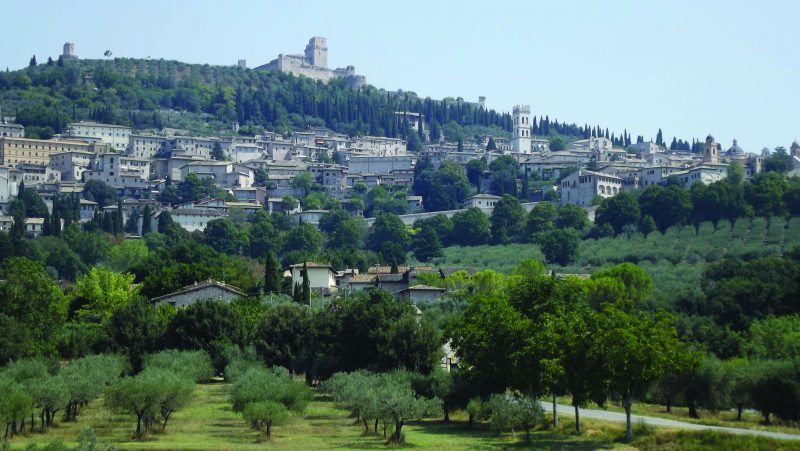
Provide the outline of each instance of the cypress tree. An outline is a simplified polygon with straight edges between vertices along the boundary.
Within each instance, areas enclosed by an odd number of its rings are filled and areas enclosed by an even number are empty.
[[[122,201],[120,199],[118,202],[116,214],[116,221],[117,229],[116,233],[120,233],[119,234],[123,233],[124,225],[124,221]]]
[[[142,233],[141,231],[142,236],[152,232],[152,228],[151,224],[152,216],[151,210],[149,205],[145,205],[144,212],[142,216]]]
[[[42,231],[42,235],[47,236],[48,236],[52,235],[51,220],[50,216],[46,211],[43,220]]]
[[[117,234],[116,218],[115,213],[107,210],[104,214],[104,221],[105,231],[112,234]]]
[[[274,252],[270,251],[266,254],[265,267],[264,292],[270,294],[280,292],[281,284],[281,270],[280,265]]]
[[[167,230],[169,225],[174,224],[170,214],[166,211],[162,211],[159,216],[158,225],[158,233],[165,233]]]
[[[521,189],[519,194],[519,198],[524,202],[527,202],[529,198],[530,194],[528,175],[527,174],[523,174],[522,179],[522,184]]]
[[[308,304],[310,307],[311,296],[311,292],[310,281],[307,270],[307,262],[304,262],[303,266],[303,270],[302,277],[303,275],[302,284],[302,297],[301,301],[305,304]]]
[[[111,217],[111,221],[114,235],[118,235],[122,233],[123,231],[123,225],[120,223],[119,216],[116,212],[111,212],[113,213],[109,213]]]
[[[495,141],[493,137],[490,137],[487,144],[487,151],[492,151],[497,150],[497,147]]]
[[[303,297],[301,285],[300,283],[295,283],[293,288],[292,295],[293,302],[299,303],[303,303]]]
[[[92,219],[90,223],[90,226],[91,230],[95,230],[103,228],[102,227],[102,217],[100,211],[96,208],[94,211]]]
[[[54,209],[53,215],[51,221],[51,230],[53,236],[60,236],[61,230],[61,217],[59,211]]]
[[[80,222],[80,198],[74,194],[70,197],[72,197],[73,206],[72,207],[72,214],[70,215],[69,222],[75,221]]]

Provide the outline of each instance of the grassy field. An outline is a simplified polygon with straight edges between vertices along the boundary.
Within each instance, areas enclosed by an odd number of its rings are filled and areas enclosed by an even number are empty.
[[[93,402],[82,411],[76,423],[59,423],[46,434],[33,433],[11,439],[12,448],[19,449],[34,445],[41,447],[59,440],[69,447],[76,447],[78,434],[88,427],[94,428],[103,447],[113,446],[120,449],[282,449],[384,449],[388,447],[382,435],[368,434],[341,410],[335,408],[332,402],[320,395],[310,406],[304,417],[293,418],[289,424],[275,429],[273,441],[266,441],[256,432],[248,428],[240,416],[231,411],[224,384],[206,384],[197,386],[195,398],[187,408],[174,414],[165,432],[153,434],[140,441],[130,440],[135,426],[135,417],[111,413],[105,409],[101,400]],[[535,431],[530,446],[523,441],[523,433],[495,435],[483,423],[472,431],[466,430],[466,418],[457,411],[449,424],[434,420],[413,423],[404,428],[408,448],[473,449],[496,449],[526,447],[553,449],[727,449],[800,450],[800,443],[709,433],[685,433],[637,425],[637,439],[631,444],[622,443],[623,424],[584,420],[584,434],[576,435],[573,431],[574,421],[564,416],[559,430],[540,429]]]

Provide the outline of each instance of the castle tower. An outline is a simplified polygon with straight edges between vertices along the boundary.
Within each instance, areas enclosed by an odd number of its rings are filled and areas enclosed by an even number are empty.
[[[512,143],[511,141],[512,152],[518,154],[530,154],[532,146],[531,134],[530,107],[527,105],[517,105],[513,107],[512,116],[512,122],[513,126],[512,133]]]
[[[74,43],[68,42],[64,44],[63,49],[63,54],[61,55],[63,59],[77,59],[77,55],[75,53],[75,48]]]
[[[307,63],[313,66],[327,68],[327,53],[328,51],[326,43],[326,38],[322,37],[312,37],[306,47],[305,52]]]
[[[715,141],[713,136],[709,134],[706,139],[704,144],[704,148],[703,163],[719,163],[718,150],[719,148],[717,143]]]

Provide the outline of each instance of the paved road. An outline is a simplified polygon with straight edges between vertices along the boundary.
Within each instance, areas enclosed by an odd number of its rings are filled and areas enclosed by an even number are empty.
[[[778,432],[706,425],[684,422],[660,418],[637,415],[632,415],[632,423],[642,423],[657,426],[688,430],[708,430],[727,433],[769,437],[771,438],[787,440],[800,440],[800,434],[793,434]],[[580,416],[583,418],[591,418],[615,422],[626,422],[626,417],[624,413],[593,409],[579,409]],[[567,405],[558,404],[558,409],[559,415],[574,416],[574,407]],[[542,401],[542,406],[546,412],[552,412],[552,403]]]

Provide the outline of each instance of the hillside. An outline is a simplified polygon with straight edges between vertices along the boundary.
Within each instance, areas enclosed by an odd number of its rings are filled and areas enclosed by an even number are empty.
[[[651,233],[646,237],[640,233],[597,239],[587,239],[580,242],[578,260],[576,264],[564,267],[552,266],[558,273],[589,274],[601,268],[625,262],[638,263],[653,279],[653,299],[660,306],[671,306],[679,300],[693,298],[699,295],[702,271],[706,264],[716,262],[726,258],[749,260],[766,256],[783,254],[800,245],[800,218],[742,218],[732,223],[726,220],[720,220],[716,227],[710,222],[703,222],[696,228],[692,226],[672,227],[662,234],[657,231]],[[498,246],[489,245],[470,247],[452,246],[444,249],[445,256],[434,261],[437,265],[450,266],[473,267],[480,269],[489,268],[502,272],[508,272],[523,260],[532,259],[543,261],[544,257],[536,244],[510,244]]]
[[[390,92],[370,86],[353,91],[341,80],[325,84],[304,77],[228,66],[213,66],[162,60],[117,58],[106,60],[54,61],[0,74],[0,106],[27,128],[30,136],[46,138],[54,133],[60,133],[67,122],[84,119],[126,125],[141,129],[179,128],[202,134],[231,134],[233,121],[242,125],[241,133],[253,133],[266,129],[284,134],[312,126],[323,126],[348,135],[371,135],[407,138],[411,151],[420,145],[416,137],[395,120],[394,111],[420,112],[426,116],[431,140],[445,136],[450,142],[486,134],[508,137],[512,126],[510,114],[482,108],[477,104],[451,98],[439,100],[423,99],[411,91]],[[533,134],[546,137],[560,135],[569,138],[586,138],[590,135],[611,137],[619,147],[632,142],[628,132],[613,134],[599,125],[593,126],[562,122],[541,113],[532,120]]]
[[[200,132],[227,131],[234,120],[245,127],[264,128],[282,133],[311,126],[324,126],[346,134],[402,136],[405,132],[395,121],[394,111],[421,111],[431,123],[431,132],[436,138],[445,126],[488,128],[502,132],[511,128],[510,115],[480,108],[475,104],[454,100],[439,101],[421,99],[412,93],[389,93],[370,86],[357,90],[350,89],[344,82],[336,81],[326,84],[303,77],[232,67],[188,64],[175,61],[116,58],[112,60],[86,60],[50,62],[21,70],[0,74],[0,101],[9,113],[14,112],[22,125],[48,127],[58,134],[65,121],[88,119],[129,125],[139,128],[156,128],[179,125]],[[164,114],[165,110],[180,112],[183,119]]]

